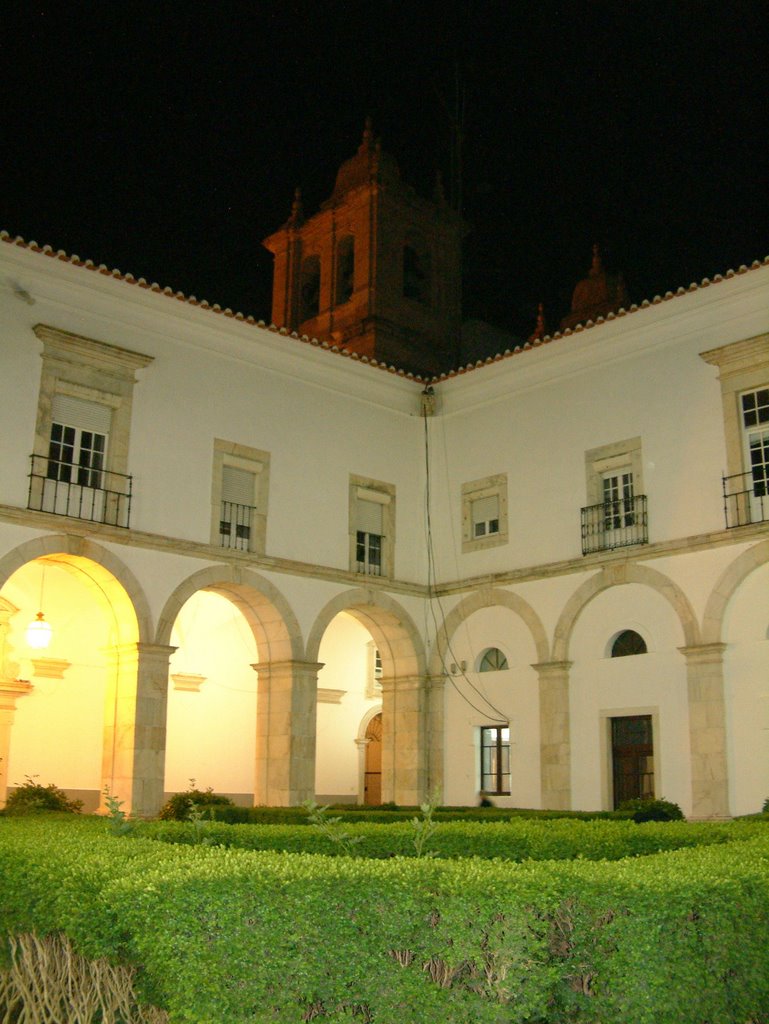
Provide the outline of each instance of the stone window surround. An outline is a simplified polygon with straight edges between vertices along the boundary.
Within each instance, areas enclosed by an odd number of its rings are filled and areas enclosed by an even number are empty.
[[[503,473],[464,483],[462,487],[462,553],[477,551],[506,544],[508,540],[508,520],[507,475]],[[477,500],[493,496],[498,496],[499,531],[495,534],[490,534],[477,538],[473,536],[472,503]]]
[[[763,334],[699,353],[706,363],[717,367],[721,390],[727,465],[726,472],[729,476],[745,472],[749,468],[745,463],[740,399],[743,393],[756,390],[769,384],[769,334]]]
[[[604,501],[603,484],[604,477],[608,472],[629,468],[633,478],[633,495],[645,494],[643,483],[643,470],[641,444],[641,437],[635,437],[590,449],[585,452],[586,487],[587,506],[599,505]]]
[[[251,519],[251,531],[248,550],[260,554],[265,553],[269,482],[270,453],[249,446],[226,440],[215,438],[214,443],[211,501],[211,528],[210,543],[214,546],[220,546],[219,523],[220,525],[223,481],[223,468],[227,466],[245,471],[252,474],[254,478],[254,509]]]
[[[395,530],[395,486],[372,478],[350,474],[349,485],[348,517],[349,527],[349,562],[350,570],[358,575],[356,554],[357,534],[357,504],[359,499],[377,502],[382,505],[383,528],[381,554],[381,573],[379,577],[373,576],[369,578],[392,578],[394,570]]]
[[[34,445],[34,454],[43,457],[48,455],[51,432],[54,395],[60,394],[109,407],[111,411],[106,466],[107,471],[123,474],[128,473],[128,457],[133,390],[136,370],[146,367],[153,361],[152,357],[43,324],[33,326],[33,332],[43,344],[41,377]]]

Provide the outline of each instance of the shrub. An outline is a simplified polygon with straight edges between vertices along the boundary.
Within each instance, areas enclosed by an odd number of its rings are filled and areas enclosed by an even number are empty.
[[[683,820],[684,816],[680,808],[677,804],[662,799],[644,798],[637,798],[621,803],[618,809],[620,815],[630,817],[637,823],[653,821],[666,821]]]
[[[190,812],[193,808],[206,809],[211,809],[234,806],[233,801],[224,795],[216,794],[210,787],[204,791],[194,788],[189,789],[188,791],[174,794],[161,809],[159,817],[164,820],[173,820],[184,821],[189,820]]]
[[[25,814],[46,811],[73,813],[79,813],[83,805],[82,801],[69,799],[65,793],[51,782],[47,787],[35,782],[33,777],[27,776],[24,784],[18,787],[8,797],[5,809],[6,814]]]
[[[769,798],[767,798],[764,802],[762,808],[762,813],[769,813]]]

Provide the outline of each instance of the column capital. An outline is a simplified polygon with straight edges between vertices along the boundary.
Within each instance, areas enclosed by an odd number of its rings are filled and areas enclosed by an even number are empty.
[[[687,662],[691,664],[698,664],[719,663],[722,659],[724,653],[728,645],[724,643],[709,643],[705,644],[679,647],[678,649],[684,656]]]
[[[534,663],[530,666],[535,669],[540,676],[567,674],[574,662],[569,661],[556,661],[554,662],[548,662]]]
[[[287,673],[292,673],[296,671],[313,672],[317,674],[324,666],[324,663],[312,662],[306,662],[297,660],[271,661],[268,660],[251,663],[251,668],[257,672],[274,674]]]

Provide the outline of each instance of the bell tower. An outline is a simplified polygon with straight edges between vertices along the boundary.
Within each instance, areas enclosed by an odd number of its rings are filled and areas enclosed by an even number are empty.
[[[424,375],[436,374],[452,366],[457,354],[461,321],[461,244],[465,226],[459,214],[448,206],[439,186],[433,200],[424,199],[402,181],[394,158],[382,150],[368,120],[357,153],[340,166],[332,195],[312,217],[305,218],[298,189],[287,223],[263,242],[274,255],[272,320],[278,326],[313,336],[390,365]]]

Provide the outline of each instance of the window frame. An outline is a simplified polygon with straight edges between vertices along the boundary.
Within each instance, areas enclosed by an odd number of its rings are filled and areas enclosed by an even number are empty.
[[[467,482],[462,485],[461,503],[462,527],[462,552],[466,553],[503,545],[508,542],[508,514],[507,475],[502,473]],[[496,497],[498,504],[497,532],[487,533],[480,536],[475,536],[475,524],[473,516],[473,503],[491,497]]]
[[[268,503],[270,454],[265,451],[227,440],[214,438],[211,501],[211,525],[210,544],[226,551],[244,551],[260,554],[265,553]],[[248,544],[244,547],[235,544],[223,545],[221,533],[224,466],[247,472],[253,476],[254,499],[248,525],[249,531]]]
[[[109,415],[109,427],[105,434],[105,450],[97,484],[69,481],[74,486],[85,486],[92,490],[103,490],[112,473],[127,478],[133,395],[137,371],[146,368],[154,361],[154,357],[60,329],[51,325],[38,323],[31,329],[42,345],[42,362],[33,450],[34,464],[47,465],[51,455],[54,421],[54,412],[57,396],[74,399],[107,408]],[[30,508],[43,505],[45,479],[54,479],[47,477],[31,480]],[[123,507],[115,503],[102,521],[110,525],[128,526],[128,512],[123,523]],[[76,424],[60,424],[78,429]],[[72,466],[79,469],[79,465],[73,460]]]
[[[394,570],[395,532],[395,485],[365,477],[351,474],[349,484],[348,514],[349,552],[349,570],[359,576],[370,578],[392,578]],[[367,537],[380,536],[380,553],[379,573],[368,572],[359,568],[358,554],[360,542],[358,536],[361,532]],[[377,502],[382,508],[382,535],[372,535],[358,529],[359,523],[359,501]]]
[[[741,399],[743,394],[769,387],[769,332],[700,353],[700,357],[707,363],[717,368],[721,392],[728,476],[750,471],[744,456],[744,448]]]
[[[484,795],[495,796],[507,796],[511,795],[512,773],[512,755],[511,728],[509,722],[507,725],[479,726],[479,738],[480,756],[479,760],[480,776],[479,792]],[[493,772],[485,770],[485,750],[494,750],[496,757],[496,768]],[[484,782],[493,775],[495,782],[494,788],[484,787]],[[485,743],[486,735],[493,735],[493,743]],[[504,771],[504,758],[503,753],[506,749],[507,772]],[[504,788],[504,779],[506,775],[509,786]],[[507,731],[507,738],[502,737],[505,730]]]

